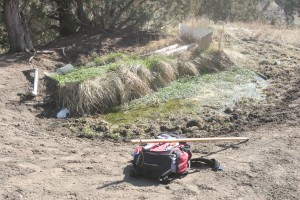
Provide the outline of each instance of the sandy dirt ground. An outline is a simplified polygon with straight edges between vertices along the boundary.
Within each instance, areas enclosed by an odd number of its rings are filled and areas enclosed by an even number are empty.
[[[41,110],[20,102],[22,95],[27,91],[30,84],[21,71],[29,68],[26,58],[21,55],[3,55],[0,60],[0,199],[41,199],[45,200],[58,199],[211,199],[300,199],[300,135],[299,116],[295,116],[284,123],[270,123],[251,130],[240,132],[238,136],[246,136],[250,138],[248,142],[240,144],[235,143],[191,144],[195,152],[192,157],[206,156],[219,160],[225,167],[225,171],[215,172],[204,167],[190,170],[190,174],[167,185],[163,185],[153,180],[131,178],[129,174],[133,150],[135,146],[127,143],[116,143],[95,139],[79,138],[67,129],[61,126],[55,126],[61,121],[54,119],[49,119],[37,117]],[[297,100],[293,99],[294,110],[300,108]]]

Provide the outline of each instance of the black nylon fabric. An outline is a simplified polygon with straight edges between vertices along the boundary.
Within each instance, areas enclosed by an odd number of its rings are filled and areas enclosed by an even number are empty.
[[[154,178],[160,178],[161,176],[165,176],[168,175],[171,171],[172,157],[176,155],[172,154],[166,154],[166,152],[155,152],[144,150],[143,151],[142,155],[141,153],[142,164],[140,172],[143,176]]]

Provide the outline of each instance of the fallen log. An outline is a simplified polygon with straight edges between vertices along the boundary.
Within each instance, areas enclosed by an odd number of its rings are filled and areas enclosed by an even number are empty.
[[[159,143],[176,142],[214,142],[231,141],[235,141],[248,140],[248,138],[246,137],[217,137],[213,138],[189,138],[171,139],[135,139],[131,140],[131,143],[137,144],[137,143],[141,144],[142,143]]]

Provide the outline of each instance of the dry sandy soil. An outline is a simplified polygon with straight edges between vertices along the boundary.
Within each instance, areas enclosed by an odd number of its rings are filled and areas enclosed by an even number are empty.
[[[204,167],[191,170],[190,174],[167,185],[160,184],[156,181],[144,179],[136,179],[129,177],[131,155],[135,146],[127,143],[116,143],[95,139],[79,138],[66,128],[57,125],[60,120],[36,117],[43,110],[23,104],[20,100],[30,84],[21,71],[28,69],[28,56],[20,55],[4,55],[0,57],[0,199],[116,199],[296,199],[300,199],[300,145],[299,106],[300,102],[299,83],[299,49],[292,46],[290,52],[285,50],[285,58],[293,56],[290,60],[280,62],[283,66],[277,68],[284,70],[288,69],[292,74],[289,79],[283,79],[282,86],[276,77],[276,73],[282,74],[282,71],[277,72],[273,64],[261,62],[262,68],[271,79],[274,75],[273,83],[286,92],[275,91],[276,94],[285,95],[277,97],[283,102],[281,106],[275,105],[268,114],[273,114],[269,123],[264,123],[263,117],[258,114],[249,116],[257,122],[246,131],[238,132],[238,136],[246,136],[250,138],[248,142],[240,144],[227,143],[209,144],[192,144],[195,150],[194,157],[205,156],[216,158],[225,166],[225,171],[219,172],[214,172]],[[235,47],[248,43],[243,48],[245,54],[236,54],[237,58],[249,56],[249,52],[254,52],[252,55],[254,60],[261,61],[266,54],[268,43],[250,42],[242,42]],[[282,57],[278,45],[273,45],[273,54]],[[230,51],[238,51],[232,47]],[[279,107],[284,109],[279,111]],[[261,121],[262,125],[258,126]]]

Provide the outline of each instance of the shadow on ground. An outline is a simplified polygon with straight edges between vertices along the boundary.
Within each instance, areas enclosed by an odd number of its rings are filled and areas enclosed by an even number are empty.
[[[155,180],[143,178],[135,178],[130,176],[130,171],[132,170],[132,166],[133,165],[129,164],[124,168],[123,172],[124,176],[123,180],[120,180],[109,183],[103,185],[98,187],[97,189],[103,189],[116,186],[124,183],[128,183],[135,186],[142,187],[156,186],[160,184],[158,180]]]

